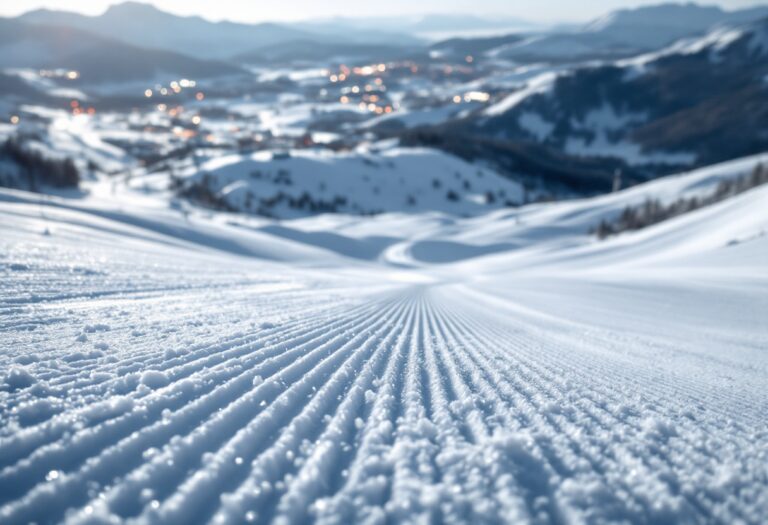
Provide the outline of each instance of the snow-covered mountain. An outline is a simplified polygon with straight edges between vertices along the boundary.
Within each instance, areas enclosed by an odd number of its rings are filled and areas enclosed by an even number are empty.
[[[625,171],[634,170],[649,176],[655,172],[667,173],[677,168],[707,164],[768,150],[768,85],[765,81],[768,70],[768,20],[741,26],[718,29],[703,37],[681,41],[661,51],[626,60],[594,64],[558,73],[544,73],[528,81],[526,86],[484,110],[482,114],[467,121],[444,125],[445,133],[461,133],[519,143],[528,142],[552,149],[574,157],[602,157],[620,159],[626,164]]]
[[[520,61],[537,61],[544,60],[556,62],[624,57],[655,50],[668,45],[679,39],[701,35],[719,26],[748,23],[768,17],[768,7],[758,7],[747,9],[728,11],[712,6],[704,6],[693,3],[679,4],[670,3],[619,10],[593,21],[576,31],[568,31],[533,36],[520,42],[511,43],[493,50],[494,56]]]
[[[387,44],[394,42],[404,45],[418,43],[415,38],[369,30],[361,32],[350,30],[335,34],[318,31],[311,31],[283,24],[266,23],[248,24],[229,22],[212,22],[199,17],[184,17],[165,12],[150,4],[130,1],[113,5],[100,16],[87,16],[69,12],[43,9],[29,12],[21,16],[20,20],[33,24],[76,28],[136,46],[156,48],[207,59],[228,59],[244,53],[252,53],[260,48],[298,41],[323,43],[348,44],[361,42]]]
[[[0,19],[0,68],[63,69],[77,71],[80,77],[73,82],[91,85],[107,82],[113,83],[137,80],[151,80],[161,76],[169,78],[207,78],[242,73],[238,67],[224,62],[198,59],[175,52],[130,45],[111,38],[64,26],[51,26],[27,23],[16,19]]]
[[[364,30],[373,31],[387,31],[393,33],[403,33],[434,41],[444,39],[448,36],[457,36],[475,37],[483,35],[497,35],[513,31],[529,31],[542,28],[540,24],[509,16],[477,16],[469,14],[430,14],[418,16],[376,17],[352,18],[338,17],[330,19],[313,20],[296,24],[297,27],[314,32],[339,33]]]
[[[584,33],[598,35],[605,39],[620,42],[624,41],[638,48],[655,49],[680,39],[694,36],[707,32],[717,26],[749,23],[768,16],[768,6],[729,11],[716,6],[700,5],[689,1],[689,3],[669,3],[616,11],[588,23],[583,29]]]
[[[150,4],[135,2],[126,2],[111,6],[100,16],[86,16],[70,12],[54,11],[42,9],[26,13],[19,18],[27,23],[76,28],[137,46],[169,50],[199,57],[218,58],[227,58],[241,52],[249,51],[261,44],[298,39],[306,36],[303,32],[272,24],[261,24],[254,26],[224,22],[215,24],[198,17],[181,17],[162,11]]]

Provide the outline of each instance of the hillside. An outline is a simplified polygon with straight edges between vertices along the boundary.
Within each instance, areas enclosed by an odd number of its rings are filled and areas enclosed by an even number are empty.
[[[403,35],[381,34],[374,30],[363,33],[353,30],[335,34],[309,30],[284,24],[267,23],[249,24],[230,22],[212,22],[200,17],[182,17],[163,11],[150,4],[129,1],[112,5],[100,16],[87,16],[65,11],[55,11],[44,9],[29,12],[21,16],[20,20],[28,23],[71,28],[82,30],[134,46],[156,48],[201,58],[224,60],[246,53],[251,53],[258,49],[296,41],[310,41],[321,44],[348,44],[364,42],[367,34],[369,43],[400,42],[404,44],[415,44],[417,40]]]
[[[506,45],[493,50],[495,56],[518,61],[577,61],[626,57],[660,49],[680,39],[700,36],[721,26],[752,23],[768,16],[768,7],[764,7],[727,11],[719,7],[698,5],[694,3],[665,3],[648,6],[618,10],[601,17],[574,31],[556,31],[551,34],[545,33],[523,41]]]
[[[307,151],[275,154],[263,152],[247,156],[229,156],[212,160],[202,165],[198,172],[178,180],[178,193],[202,204],[229,210],[282,218],[290,218],[331,212],[367,215],[390,212],[444,212],[456,215],[469,215],[522,202],[524,189],[518,183],[502,177],[493,171],[472,165],[440,152],[431,150],[386,148],[381,151],[364,151],[342,154]]]
[[[10,226],[0,240],[0,307],[5,312],[0,357],[0,459],[0,515],[6,523],[68,522],[314,521],[326,523],[442,518],[454,522],[656,522],[759,521],[766,512],[764,465],[767,378],[765,311],[768,306],[766,187],[636,234],[599,242],[582,230],[587,223],[642,193],[688,191],[754,166],[755,158],[605,197],[557,205],[542,204],[463,220],[438,214],[361,217],[324,216],[281,223],[207,213],[182,214],[150,194],[121,187],[115,195],[94,185],[92,198],[71,200],[0,189],[0,222]],[[366,262],[342,254],[356,241],[368,248]],[[463,252],[463,258],[448,265],[436,256]],[[381,257],[370,246],[386,247]]]
[[[768,72],[768,22],[718,30],[698,39],[683,40],[661,51],[625,60],[598,63],[559,72],[545,72],[527,81],[525,86],[478,113],[419,131],[414,142],[434,145],[466,157],[465,151],[475,151],[474,156],[501,166],[509,165],[521,171],[534,172],[526,159],[533,156],[540,165],[543,159],[560,157],[559,166],[577,165],[585,160],[612,159],[617,164],[603,164],[603,188],[609,187],[612,171],[620,168],[627,184],[681,169],[706,165],[768,150],[768,89],[764,80]],[[572,180],[586,192],[595,187],[573,167],[573,175],[553,173],[548,182],[560,184]]]

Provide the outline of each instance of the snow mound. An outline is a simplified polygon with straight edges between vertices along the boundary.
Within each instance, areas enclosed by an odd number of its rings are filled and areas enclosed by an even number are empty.
[[[166,374],[160,371],[156,370],[147,370],[142,373],[140,379],[140,383],[152,389],[156,389],[161,388],[169,384],[169,380]]]

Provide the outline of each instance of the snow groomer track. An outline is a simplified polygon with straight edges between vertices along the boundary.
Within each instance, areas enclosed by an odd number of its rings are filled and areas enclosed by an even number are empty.
[[[767,247],[764,237],[712,256],[717,268],[679,262],[665,269],[628,269],[599,275],[580,270],[584,257],[531,255],[536,265],[514,255],[405,269],[381,261],[305,263],[313,247],[294,246],[275,256],[244,254],[232,240],[239,230],[211,249],[213,225],[183,242],[143,216],[141,221],[65,206],[50,206],[41,220],[40,205],[14,194],[1,204],[0,219],[6,226],[0,244],[0,523],[585,523],[761,523],[768,515],[767,280],[759,262]],[[647,240],[600,257],[635,256],[651,242]],[[735,276],[724,253],[756,265]]]

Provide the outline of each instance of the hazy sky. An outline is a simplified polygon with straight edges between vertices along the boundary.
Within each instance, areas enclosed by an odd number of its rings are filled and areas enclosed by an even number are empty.
[[[225,19],[242,21],[289,20],[336,16],[366,16],[435,13],[458,13],[501,14],[533,20],[554,21],[580,21],[589,19],[615,9],[640,5],[659,3],[663,0],[438,0],[385,0],[380,2],[360,0],[283,0],[277,1],[211,0],[153,0],[152,3],[165,10],[179,14],[197,14],[213,20]],[[0,0],[0,15],[11,16],[40,7],[77,11],[89,14],[100,14],[111,4],[120,3],[114,0]],[[718,4],[727,9],[732,9],[766,4],[768,0],[722,0],[702,3]]]

